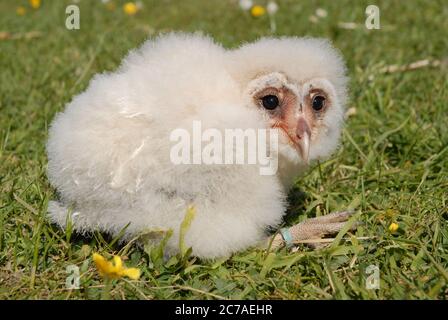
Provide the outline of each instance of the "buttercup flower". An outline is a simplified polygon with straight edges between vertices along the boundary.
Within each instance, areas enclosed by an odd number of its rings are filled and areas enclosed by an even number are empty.
[[[29,0],[29,2],[30,6],[34,9],[38,9],[39,8],[41,4],[41,0]]]
[[[252,7],[251,11],[251,15],[254,17],[259,17],[265,14],[266,12],[265,8],[264,7],[259,5],[256,5]]]
[[[124,267],[121,259],[118,255],[113,257],[113,262],[107,261],[104,257],[97,253],[93,253],[93,260],[99,272],[103,277],[111,279],[117,279],[126,276],[134,280],[138,279],[140,276],[140,270],[136,268],[128,268]]]
[[[136,4],[132,2],[127,2],[123,7],[123,11],[128,15],[134,15],[138,12],[138,8]]]
[[[397,223],[391,223],[389,227],[390,228],[388,228],[391,233],[395,233],[398,230],[399,226]]]
[[[16,11],[17,15],[18,15],[22,16],[26,14],[26,10],[25,7],[21,6],[17,7]]]

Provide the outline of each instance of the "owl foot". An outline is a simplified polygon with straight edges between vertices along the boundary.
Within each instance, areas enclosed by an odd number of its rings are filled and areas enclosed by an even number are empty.
[[[300,223],[288,228],[282,228],[279,233],[268,239],[270,244],[272,241],[271,248],[275,249],[279,248],[285,245],[290,247],[294,244],[303,243],[308,245],[313,248],[322,248],[332,241],[326,241],[323,237],[327,235],[338,233],[344,226],[348,220],[353,215],[354,211],[340,211],[342,212],[337,212],[326,215],[308,219]],[[358,224],[354,224],[350,230],[355,230]]]

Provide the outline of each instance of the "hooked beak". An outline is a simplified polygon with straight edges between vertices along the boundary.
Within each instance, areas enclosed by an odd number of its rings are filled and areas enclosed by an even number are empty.
[[[309,126],[306,120],[302,117],[301,116],[298,120],[296,129],[297,145],[304,161],[304,162],[308,164],[309,160],[310,139],[311,135],[311,131]]]
[[[281,129],[289,139],[291,144],[297,149],[305,163],[308,164],[309,162],[309,155],[310,145],[311,131],[309,126],[306,120],[302,116],[297,121],[294,134],[294,130],[288,130],[288,127],[283,123],[277,123],[272,127]]]

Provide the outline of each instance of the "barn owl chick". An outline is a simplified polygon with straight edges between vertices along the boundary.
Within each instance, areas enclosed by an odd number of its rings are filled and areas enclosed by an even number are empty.
[[[207,258],[220,257],[256,245],[266,237],[265,228],[279,225],[286,210],[286,195],[295,178],[305,170],[310,161],[329,156],[337,147],[342,125],[346,90],[345,68],[341,58],[326,40],[299,38],[262,39],[233,50],[226,50],[207,37],[183,34],[169,34],[147,42],[140,48],[130,53],[116,72],[97,75],[84,92],[75,97],[55,119],[51,125],[47,147],[49,180],[59,194],[59,201],[50,202],[49,215],[52,221],[63,227],[69,218],[80,233],[97,230],[116,235],[123,230],[125,241],[151,230],[174,230],[166,248],[170,254],[178,250],[180,224],[184,218],[186,208],[193,203],[196,209],[196,215],[185,237],[185,244],[192,248],[194,255]],[[173,145],[170,136],[174,130],[181,129],[193,135],[193,122],[200,122],[202,129],[212,129],[221,132],[230,129],[276,130],[278,134],[278,169],[276,174],[262,175],[257,164],[199,163],[174,163],[170,157]],[[338,230],[347,217],[343,214],[324,221],[313,221],[318,227],[306,237]],[[188,151],[193,159],[202,151],[193,148]],[[234,146],[225,145],[222,152],[237,151]]]

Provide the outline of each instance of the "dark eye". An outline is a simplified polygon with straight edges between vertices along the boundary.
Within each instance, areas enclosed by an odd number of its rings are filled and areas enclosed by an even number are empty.
[[[279,106],[279,100],[277,96],[273,95],[268,95],[261,98],[264,109],[265,108],[269,110],[272,110]]]
[[[325,106],[325,102],[326,98],[325,97],[320,95],[315,95],[317,96],[313,97],[312,103],[312,107],[315,111],[319,111]]]

